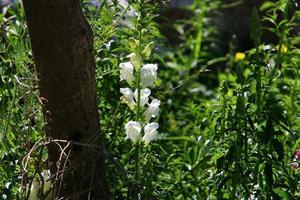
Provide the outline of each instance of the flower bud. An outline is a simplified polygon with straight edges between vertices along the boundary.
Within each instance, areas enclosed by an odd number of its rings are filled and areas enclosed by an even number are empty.
[[[288,51],[288,47],[287,46],[283,44],[282,46],[281,44],[280,51],[282,54],[286,54]]]
[[[136,50],[137,49],[139,45],[139,41],[133,38],[130,38],[129,40],[130,46],[132,50]]]
[[[141,31],[142,35],[146,34],[147,32],[147,30],[146,29],[142,29]]]
[[[151,57],[152,50],[154,46],[154,42],[149,42],[151,43],[148,43],[142,52],[142,54],[146,57],[144,58],[149,59],[150,55]]]
[[[131,62],[137,71],[138,71],[138,70],[141,66],[142,58],[140,54],[136,53],[132,53],[129,55],[127,56],[129,57]]]
[[[300,160],[300,149],[299,149],[297,150],[296,150],[295,154],[295,158],[299,160]]]

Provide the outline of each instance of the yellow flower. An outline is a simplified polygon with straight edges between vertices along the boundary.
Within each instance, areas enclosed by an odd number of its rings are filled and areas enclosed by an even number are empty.
[[[281,45],[280,51],[282,54],[286,54],[288,51],[288,47],[287,46],[283,44],[284,45]]]
[[[239,52],[238,51],[235,55],[235,59],[236,61],[240,61],[244,60],[246,56],[245,53]]]

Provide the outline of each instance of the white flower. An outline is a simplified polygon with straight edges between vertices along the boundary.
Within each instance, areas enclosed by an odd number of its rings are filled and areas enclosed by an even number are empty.
[[[147,124],[144,128],[144,133],[145,133],[142,139],[145,143],[146,145],[150,143],[148,142],[154,141],[152,140],[157,140],[158,133],[157,130],[159,127],[158,123],[149,123],[151,124]]]
[[[129,85],[133,85],[132,84],[134,80],[133,71],[133,65],[129,62],[124,62],[126,63],[121,63],[119,64],[120,70],[120,80],[123,81],[121,80],[125,80],[127,81]]]
[[[158,114],[160,103],[160,101],[156,99],[153,99],[151,103],[147,109],[144,113],[143,115],[144,115],[146,121],[149,121],[152,117],[156,117]]]
[[[157,76],[157,68],[158,68],[157,64],[145,64],[141,69],[141,87],[144,88],[149,87],[147,86],[152,86]]]
[[[136,142],[141,138],[141,126],[139,122],[131,121],[129,121],[125,126],[126,136],[125,140],[129,139],[133,142],[135,143]]]
[[[136,102],[134,100],[134,95],[131,89],[129,88],[120,88],[120,92],[124,95],[121,98],[122,101],[128,105],[131,110],[135,110],[134,109],[136,105]]]
[[[132,90],[129,88],[121,88],[120,91],[123,95],[121,98],[121,100],[129,106],[131,110],[135,110],[134,109],[137,104],[138,96],[138,92],[137,88],[133,94]],[[141,89],[140,98],[140,107],[143,108],[144,106],[144,105],[148,104],[149,97],[151,93],[151,90],[147,88],[143,89]]]
[[[148,104],[149,97],[151,93],[151,90],[147,88],[143,89],[141,89],[140,103],[140,107],[142,107],[143,109],[144,105]],[[138,90],[135,90],[134,95],[134,96],[137,102],[138,96]]]

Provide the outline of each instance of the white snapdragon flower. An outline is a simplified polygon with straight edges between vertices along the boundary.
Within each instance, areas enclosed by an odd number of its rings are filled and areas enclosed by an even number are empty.
[[[160,102],[158,99],[153,99],[150,104],[149,99],[151,94],[151,90],[147,89],[155,84],[154,83],[157,77],[158,64],[143,64],[143,59],[148,59],[151,55],[154,45],[153,41],[148,43],[142,51],[140,48],[140,41],[134,38],[130,38],[129,42],[132,53],[127,56],[130,60],[127,62],[121,63],[119,64],[120,70],[120,81],[125,80],[130,86],[130,88],[120,88],[120,92],[123,94],[120,99],[129,106],[130,109],[135,112],[137,120],[135,121],[130,121],[125,125],[125,129],[126,135],[125,139],[135,143],[142,139],[147,146],[152,140],[157,140],[158,136],[158,132],[157,130],[159,127],[158,123],[150,123],[151,118],[155,118],[158,114],[159,110]],[[143,128],[144,134],[141,133]],[[134,85],[137,87],[133,89]]]
[[[157,140],[158,134],[157,130],[159,127],[158,123],[151,123],[147,124],[144,128],[144,135],[142,139],[145,143],[146,145],[150,143],[148,142],[154,141],[152,140]]]
[[[120,92],[124,95],[122,97],[121,95],[121,100],[128,105],[131,110],[135,110],[134,109],[136,105],[136,103],[134,99],[134,95],[131,89],[129,88],[120,88]]]
[[[121,88],[120,91],[123,95],[121,98],[121,100],[129,106],[131,110],[135,110],[133,109],[137,106],[138,92],[137,88],[133,94],[132,90],[129,88]],[[148,104],[149,97],[151,93],[151,90],[147,88],[143,89],[141,89],[140,103],[140,107],[142,108],[147,104]]]
[[[143,89],[141,89],[141,92],[140,105],[143,109],[144,105],[148,104],[149,97],[151,93],[151,90],[147,88]],[[137,102],[138,96],[138,90],[135,90],[134,95],[134,96]]]
[[[141,124],[138,122],[133,121],[129,121],[125,126],[126,136],[125,140],[129,139],[134,143],[138,141],[141,137]]]
[[[120,80],[123,81],[121,80],[125,80],[127,81],[129,85],[133,85],[132,84],[134,80],[133,71],[133,65],[129,62],[124,62],[126,63],[121,63],[119,64],[120,70]]]
[[[157,71],[158,67],[157,64],[145,64],[141,69],[141,87],[144,88],[149,87],[147,86],[152,86],[157,76]]]
[[[144,115],[146,121],[149,121],[152,117],[156,117],[158,114],[160,103],[160,101],[156,99],[153,99],[146,111],[145,111],[143,115]]]

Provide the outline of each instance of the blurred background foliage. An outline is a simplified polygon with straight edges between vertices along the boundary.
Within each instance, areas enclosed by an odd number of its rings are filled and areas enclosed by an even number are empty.
[[[105,152],[107,156],[107,179],[110,186],[112,199],[127,199],[130,186],[139,187],[142,199],[299,199],[299,171],[295,167],[299,162],[294,155],[299,148],[300,122],[300,77],[300,36],[299,31],[300,13],[297,1],[288,0],[272,1],[249,0],[245,1],[214,0],[160,1],[111,1],[83,0],[82,6],[94,32],[94,51],[97,68],[97,87],[101,117],[101,130],[105,137]],[[43,173],[47,168],[47,152],[43,145],[37,146],[45,138],[35,70],[22,5],[17,1],[11,4],[1,0],[2,10],[0,21],[0,166],[0,199],[32,199],[30,191],[35,181],[41,184]],[[142,10],[142,25],[148,32],[147,40],[155,42],[154,56],[151,62],[159,64],[159,78],[156,89],[152,91],[162,102],[159,121],[162,139],[143,149],[142,164],[139,182],[133,179],[133,158],[132,145],[129,141],[125,141],[124,124],[131,117],[127,107],[120,103],[119,63],[124,61],[129,51],[129,39],[133,33],[131,28],[136,22],[136,10]]]

